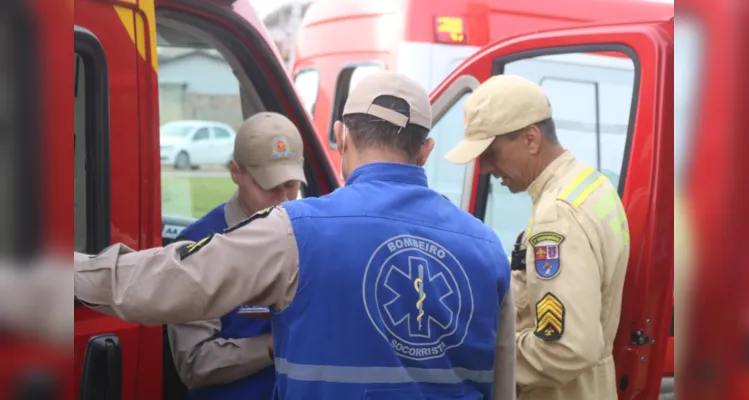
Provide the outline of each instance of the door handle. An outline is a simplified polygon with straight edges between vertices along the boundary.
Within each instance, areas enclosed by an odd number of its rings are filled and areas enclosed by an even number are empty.
[[[116,334],[104,334],[90,338],[85,351],[81,378],[80,393],[80,400],[120,400],[122,381],[122,353],[119,339]]]

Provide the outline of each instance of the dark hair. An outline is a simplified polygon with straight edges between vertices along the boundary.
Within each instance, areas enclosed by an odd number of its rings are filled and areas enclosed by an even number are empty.
[[[547,119],[534,124],[533,125],[537,126],[541,132],[551,144],[558,144],[559,142],[556,132],[555,124],[552,118]],[[528,127],[511,132],[506,135],[509,140],[513,141],[519,138],[523,131]]]
[[[352,139],[356,144],[357,148],[362,149],[369,148],[392,149],[403,151],[410,162],[416,162],[419,152],[429,133],[429,129],[421,126],[409,123],[402,129],[395,125],[379,118],[367,114],[357,113],[343,116],[343,122],[349,130]],[[373,104],[390,109],[406,116],[410,116],[410,107],[405,100],[391,96],[383,95],[375,99]]]

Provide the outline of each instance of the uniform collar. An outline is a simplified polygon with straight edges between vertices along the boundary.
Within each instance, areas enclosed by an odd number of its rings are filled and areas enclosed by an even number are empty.
[[[365,164],[359,167],[350,175],[346,181],[346,187],[356,183],[376,181],[388,181],[405,183],[427,187],[427,180],[425,172],[423,168],[419,166],[409,164],[382,162]]]
[[[224,207],[224,214],[227,226],[231,227],[244,220],[249,217],[244,211],[240,204],[239,205],[238,193],[239,192],[235,191],[226,203]]]
[[[542,194],[553,180],[556,175],[556,172],[565,170],[564,166],[574,161],[574,157],[569,150],[565,150],[564,152],[548,165],[536,179],[532,182],[527,191],[531,197],[534,204],[535,204]]]

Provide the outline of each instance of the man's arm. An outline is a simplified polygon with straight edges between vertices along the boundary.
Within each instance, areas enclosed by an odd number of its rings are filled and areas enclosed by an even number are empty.
[[[173,359],[178,373],[183,383],[190,389],[233,382],[253,374],[273,364],[273,360],[269,357],[268,350],[269,335],[261,335],[249,338],[227,339],[220,337],[221,323],[219,319],[182,324],[168,325],[168,332]]]
[[[75,295],[80,300],[104,313],[126,321],[149,325],[171,324],[219,318],[243,303],[283,309],[291,302],[298,282],[298,251],[292,227],[285,209],[277,206],[264,214],[257,214],[221,235],[212,235],[196,243],[185,241],[173,243],[165,247],[135,252],[121,244],[111,246],[97,256],[75,255]]]
[[[537,224],[530,239],[529,251],[551,251],[550,260],[546,262],[546,254],[533,254],[539,260],[527,266],[527,289],[529,305],[535,312],[535,326],[519,331],[517,339],[517,380],[520,388],[543,386],[548,387],[560,387],[594,366],[601,358],[604,351],[604,340],[600,321],[601,309],[601,279],[599,265],[585,232],[575,218],[572,209],[565,203],[558,203],[555,220]],[[556,240],[562,240],[557,248],[546,246]]]
[[[496,355],[494,367],[494,400],[516,399],[516,394],[515,365],[516,365],[515,336],[515,309],[513,292],[510,288],[506,293],[500,308],[499,325],[497,332]]]

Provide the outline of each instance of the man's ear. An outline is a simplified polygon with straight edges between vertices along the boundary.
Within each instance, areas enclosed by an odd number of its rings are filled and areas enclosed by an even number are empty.
[[[334,124],[334,134],[337,147],[337,148],[339,152],[345,149],[343,147],[344,145],[342,136],[343,130],[343,123],[340,121],[336,121]]]
[[[525,129],[523,133],[523,137],[524,143],[530,154],[536,155],[540,150],[541,142],[543,138],[543,134],[538,126],[533,125]]]
[[[433,138],[427,138],[425,142],[422,145],[420,149],[419,154],[417,161],[417,166],[424,166],[429,156],[433,150],[435,145],[435,142]]]
[[[235,184],[239,185],[239,180],[241,172],[241,168],[235,160],[231,160],[229,163],[229,169],[232,180]]]

